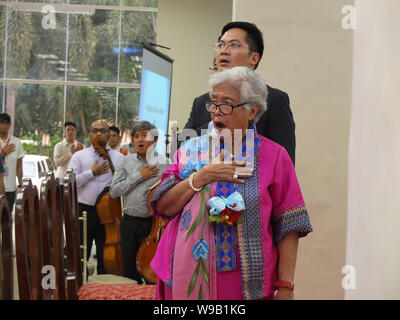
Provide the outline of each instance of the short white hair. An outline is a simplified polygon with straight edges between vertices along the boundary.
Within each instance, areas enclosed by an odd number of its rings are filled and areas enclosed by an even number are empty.
[[[256,123],[267,109],[267,103],[266,103],[268,91],[265,81],[259,74],[247,67],[240,66],[229,69],[226,69],[220,72],[216,72],[210,76],[208,83],[210,90],[210,96],[214,87],[224,83],[229,83],[231,86],[239,91],[240,99],[241,102],[252,102],[259,105],[259,110],[252,122]],[[248,104],[244,107],[249,111],[251,108]]]

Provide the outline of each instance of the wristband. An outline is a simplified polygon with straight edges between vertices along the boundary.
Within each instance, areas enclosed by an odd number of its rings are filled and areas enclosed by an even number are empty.
[[[275,287],[278,287],[287,288],[291,291],[295,290],[294,289],[294,282],[279,280],[280,281],[275,281],[274,283]]]
[[[198,188],[195,188],[193,185],[193,178],[196,172],[195,172],[191,174],[189,178],[189,186],[196,192],[198,192],[202,190],[202,187]]]

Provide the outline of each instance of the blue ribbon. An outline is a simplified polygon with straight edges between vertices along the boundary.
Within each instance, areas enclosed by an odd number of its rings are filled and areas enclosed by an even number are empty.
[[[241,195],[236,191],[235,192],[228,196],[227,198],[223,197],[214,197],[210,199],[209,199],[208,203],[210,207],[210,214],[213,215],[217,215],[219,214],[227,207],[235,211],[241,211],[245,209],[244,201]]]

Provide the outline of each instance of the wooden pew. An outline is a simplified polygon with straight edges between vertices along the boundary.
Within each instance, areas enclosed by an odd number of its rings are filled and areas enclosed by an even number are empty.
[[[68,299],[91,300],[154,300],[156,296],[156,285],[139,285],[133,280],[119,276],[106,274],[97,276],[97,282],[83,284],[82,274],[81,253],[81,245],[84,241],[80,239],[79,222],[78,201],[75,177],[72,169],[68,169],[64,181],[64,206],[67,253],[67,285]]]
[[[113,276],[112,283],[106,283],[102,282],[83,284],[81,252],[81,243],[79,227],[79,218],[76,183],[73,171],[69,169],[64,179],[63,189],[52,173],[48,173],[40,189],[40,201],[37,188],[31,184],[30,179],[24,179],[22,187],[17,191],[15,213],[16,254],[19,295],[21,300],[58,299],[95,299],[99,300],[110,299],[155,299],[155,285],[138,285],[134,283],[126,283],[127,278]],[[45,280],[51,276],[51,271],[48,275],[43,269],[46,265],[55,270],[55,286],[49,286]],[[63,260],[64,255],[63,245],[63,221],[65,225],[66,255],[66,264]],[[11,283],[6,283],[2,292],[7,292],[8,296],[12,296]],[[0,213],[4,205],[8,207],[5,199],[0,198]],[[8,224],[7,214],[2,214],[2,224]],[[2,239],[10,240],[10,234],[2,232]],[[12,248],[5,246],[3,252],[12,252]],[[12,273],[12,268],[6,268],[6,272]],[[104,275],[106,282],[110,280],[108,275]],[[8,257],[6,253],[1,257]],[[12,279],[11,275],[6,279]],[[9,267],[9,258],[7,262]]]
[[[14,278],[13,261],[12,226],[12,221],[11,214],[6,196],[2,195],[0,197],[0,300],[12,300],[14,292],[14,284],[13,280]]]
[[[66,299],[66,292],[64,262],[64,244],[63,227],[64,221],[63,214],[62,191],[57,178],[55,179],[53,172],[48,172],[40,187],[40,200],[36,186],[33,186],[30,179],[24,179],[22,188],[18,189],[16,199],[15,224],[15,234],[17,269],[19,294],[21,300],[33,300],[42,299],[47,300],[62,299]]]
[[[22,187],[18,189],[16,196],[15,207],[15,232],[16,254],[16,260],[18,280],[19,296],[21,300],[35,300],[42,299],[43,295],[41,283],[42,278],[41,271],[43,265],[41,228],[38,192],[36,186],[32,185],[31,180],[24,177]]]
[[[49,276],[54,276],[54,285],[49,284],[43,289],[44,299],[66,299],[66,282],[64,262],[64,243],[63,228],[64,222],[62,190],[58,179],[55,179],[53,172],[47,172],[46,177],[43,181],[40,188],[40,202],[41,224],[43,259],[43,266],[50,266]],[[52,270],[56,273],[51,275]]]
[[[81,251],[81,243],[79,227],[79,218],[76,183],[74,174],[72,169],[68,169],[64,178],[63,198],[63,202],[65,221],[66,244],[67,258],[67,299],[78,299],[77,293],[83,282],[82,272]]]
[[[16,210],[15,227],[18,283],[20,299],[24,300],[41,299],[51,300],[56,299],[77,299],[77,291],[82,285],[82,271],[80,249],[80,241],[75,176],[70,172],[66,177],[63,191],[58,179],[55,179],[53,172],[48,172],[40,188],[40,200],[36,186],[32,185],[30,179],[24,179],[22,188],[18,190],[16,200]],[[66,237],[66,263],[64,263],[64,235],[63,228],[64,224]]]

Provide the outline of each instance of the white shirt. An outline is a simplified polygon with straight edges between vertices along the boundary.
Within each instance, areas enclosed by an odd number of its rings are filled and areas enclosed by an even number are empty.
[[[24,152],[21,141],[19,138],[13,136],[9,136],[5,141],[0,138],[0,148],[2,149],[8,144],[15,143],[15,150],[4,157],[3,162],[5,171],[3,174],[5,189],[6,192],[14,192],[17,187],[17,160],[22,158],[24,156]]]
[[[100,193],[107,187],[111,185],[113,174],[112,176],[111,168],[106,174],[94,176],[91,168],[97,159],[99,164],[105,161],[101,157],[91,145],[90,147],[75,153],[71,159],[68,167],[73,169],[76,177],[77,190],[78,198],[78,202],[86,205],[93,206],[96,204],[96,200]],[[110,150],[108,152],[115,169],[123,157],[121,153]]]
[[[119,143],[113,148],[107,144],[107,149],[109,149],[113,150],[117,152],[119,152],[120,147],[120,143]]]
[[[64,140],[56,144],[54,150],[54,154],[53,159],[56,166],[57,166],[56,177],[58,177],[61,183],[62,183],[68,167],[69,162],[72,156],[71,150],[72,146],[76,146],[81,143],[77,142],[75,139],[73,143],[68,143],[65,138]]]

